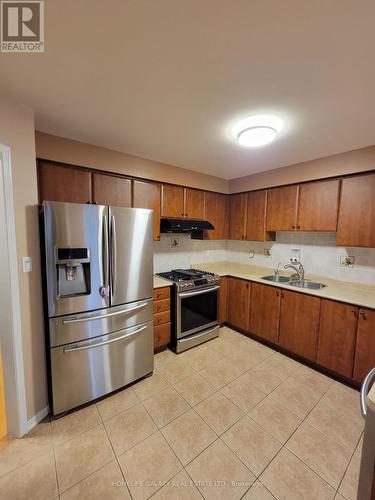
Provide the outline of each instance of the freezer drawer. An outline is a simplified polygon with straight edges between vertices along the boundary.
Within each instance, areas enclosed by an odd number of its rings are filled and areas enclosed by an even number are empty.
[[[52,386],[52,398],[53,414],[57,415],[107,394],[128,384],[152,372],[154,367],[153,362],[153,328],[152,321],[139,325],[87,341],[79,342],[50,349]]]
[[[54,347],[73,342],[89,339],[111,333],[132,326],[147,322],[152,320],[153,308],[152,299],[148,299],[138,301],[128,304],[85,313],[49,319],[50,347]]]

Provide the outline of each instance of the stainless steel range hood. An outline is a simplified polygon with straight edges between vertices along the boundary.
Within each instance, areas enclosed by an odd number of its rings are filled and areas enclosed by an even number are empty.
[[[210,222],[201,220],[185,219],[161,218],[160,229],[161,233],[190,233],[201,232],[204,230],[211,230],[215,228]]]

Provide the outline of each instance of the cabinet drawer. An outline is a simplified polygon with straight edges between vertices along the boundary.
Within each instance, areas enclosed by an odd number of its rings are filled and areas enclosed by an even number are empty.
[[[160,313],[160,312],[169,310],[170,308],[170,299],[168,298],[169,299],[165,299],[154,302],[153,306],[153,310],[154,314],[156,313]]]
[[[168,298],[170,297],[170,287],[164,287],[162,288],[158,288],[153,290],[153,297],[154,301],[156,301]]]
[[[167,345],[170,341],[170,335],[171,327],[170,323],[167,323],[154,327],[154,349]]]
[[[153,322],[154,326],[156,326],[170,322],[170,311],[168,310],[169,311],[164,311],[153,315]]]

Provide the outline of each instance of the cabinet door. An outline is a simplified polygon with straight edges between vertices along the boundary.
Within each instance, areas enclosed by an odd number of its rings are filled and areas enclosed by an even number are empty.
[[[160,222],[161,200],[161,191],[160,184],[135,180],[133,183],[133,207],[138,208],[147,208],[153,210],[153,240],[160,240]]]
[[[229,237],[233,240],[245,240],[246,228],[247,202],[247,193],[241,193],[239,194],[235,194],[230,196],[230,232]]]
[[[38,166],[39,200],[41,204],[44,201],[53,201],[79,203],[91,203],[92,198],[91,191],[91,172],[83,169],[71,167],[66,167],[45,162],[39,161]]]
[[[318,335],[319,326],[320,304],[321,299],[301,293],[285,291],[283,289],[282,293],[280,321],[279,341],[280,345],[292,352],[315,362],[317,357]]]
[[[297,229],[301,231],[328,231],[335,232],[337,228],[338,208],[340,181],[338,180],[313,182],[299,185],[299,192]]]
[[[219,321],[221,324],[227,321],[227,289],[228,281],[227,277],[222,277],[221,276],[220,281],[219,312]]]
[[[267,213],[267,218],[266,227],[267,231],[292,231],[296,229],[297,222],[297,214],[298,194],[299,186],[294,185],[279,188],[275,188],[268,190]]]
[[[196,219],[203,220],[204,216],[204,197],[205,195],[204,191],[195,189],[185,188],[185,210],[184,212],[186,217],[190,219]]]
[[[212,223],[215,228],[214,230],[209,230],[204,232],[204,239],[223,240],[228,238],[228,195],[210,192],[205,192],[205,208],[204,219]]]
[[[274,239],[274,233],[270,233],[266,232],[266,217],[267,195],[266,189],[261,191],[256,191],[247,193],[247,206],[246,229],[246,239],[250,241],[266,241]]]
[[[358,308],[354,306],[333,301],[323,299],[321,306],[317,362],[323,366],[348,378],[352,378],[353,370],[357,325]]]
[[[276,344],[278,343],[280,307],[281,294],[279,289],[277,288],[256,283],[251,283],[251,290],[250,313],[249,327],[249,331],[260,337],[270,341]]]
[[[184,216],[184,188],[180,186],[168,185],[162,185],[161,197],[162,201],[161,208],[161,213],[162,217],[180,218]]]
[[[361,176],[342,179],[341,195],[340,199],[338,223],[336,242],[337,245],[346,246],[371,247],[375,247],[375,174]]]
[[[354,378],[357,382],[362,383],[365,377],[370,370],[375,367],[375,310],[360,308],[359,313],[356,349],[354,367]]]
[[[228,280],[228,322],[232,325],[241,329],[246,330],[248,329],[249,310],[250,294],[250,282],[240,279],[230,277]]]
[[[131,192],[131,180],[121,177],[103,174],[93,173],[93,202],[100,205],[106,205],[122,207],[132,207]]]

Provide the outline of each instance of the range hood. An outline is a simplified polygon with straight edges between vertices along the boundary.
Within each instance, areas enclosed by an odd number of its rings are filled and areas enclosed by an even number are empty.
[[[198,231],[200,232],[204,230],[211,230],[215,228],[210,222],[201,220],[185,219],[162,218],[160,222],[160,229],[161,233],[194,233]]]

